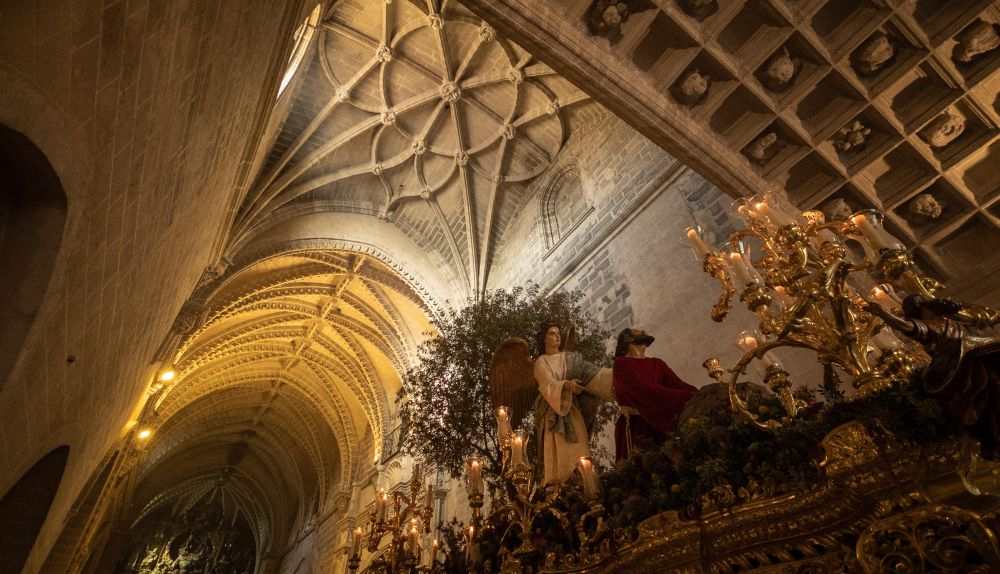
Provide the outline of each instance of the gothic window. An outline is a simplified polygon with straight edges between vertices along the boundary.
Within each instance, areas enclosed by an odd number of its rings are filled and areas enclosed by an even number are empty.
[[[544,189],[542,200],[542,214],[546,248],[551,250],[561,243],[589,214],[594,209],[587,203],[578,166],[574,161],[554,168]]]
[[[62,239],[66,216],[66,198],[58,177],[43,153],[22,134],[0,125],[0,389],[8,376],[45,293]]]
[[[320,18],[322,5],[317,4],[306,19],[299,27],[296,31],[294,37],[294,46],[287,65],[285,73],[280,83],[278,95],[280,96],[291,81],[308,50],[309,45]]]

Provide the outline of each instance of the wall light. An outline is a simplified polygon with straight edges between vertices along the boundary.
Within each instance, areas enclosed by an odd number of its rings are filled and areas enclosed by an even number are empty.
[[[174,379],[176,374],[173,369],[168,369],[161,372],[158,378],[160,382],[168,382]]]
[[[143,429],[138,433],[137,437],[140,439],[146,439],[151,436],[152,432],[150,429]]]

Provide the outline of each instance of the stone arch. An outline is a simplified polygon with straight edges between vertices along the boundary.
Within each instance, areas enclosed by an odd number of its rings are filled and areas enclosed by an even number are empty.
[[[551,250],[560,244],[593,210],[586,197],[579,166],[575,160],[569,160],[553,169],[542,187],[541,210],[543,231],[546,249]]]
[[[43,152],[23,134],[0,124],[0,389],[8,377],[41,304],[52,274],[64,234],[67,215],[67,198],[57,174]]]
[[[42,528],[61,481],[68,459],[69,447],[64,445],[51,451],[28,470],[0,500],[0,532],[4,533],[0,541],[0,572],[20,572],[24,566],[38,535]]]

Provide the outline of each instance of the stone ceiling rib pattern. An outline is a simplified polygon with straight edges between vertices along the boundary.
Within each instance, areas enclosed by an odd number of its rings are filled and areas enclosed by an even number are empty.
[[[407,283],[380,261],[362,254],[335,250],[302,250],[273,255],[230,271],[202,289],[201,317],[181,343],[172,363],[177,378],[160,391],[155,401],[155,429],[142,462],[137,496],[138,520],[166,504],[181,504],[183,498],[218,491],[228,493],[254,528],[261,548],[280,549],[288,540],[268,540],[268,532],[297,536],[313,517],[336,510],[338,498],[380,453],[384,441],[396,427],[392,402],[400,386],[400,374],[411,366],[419,339],[431,330],[426,304]]]
[[[273,221],[275,213],[306,204],[320,210],[362,212],[391,222],[447,263],[464,284],[465,296],[484,290],[501,228],[523,199],[522,185],[547,170],[568,136],[567,110],[590,98],[517,46],[496,35],[495,31],[455,1],[385,2],[350,0],[335,3],[319,21],[313,52],[299,66],[298,76],[278,101],[277,110],[285,115],[236,218],[229,255],[235,254]]]
[[[568,77],[581,83],[593,96],[648,137],[736,197],[768,191],[785,196],[801,209],[821,208],[837,216],[867,208],[884,209],[888,227],[907,243],[922,268],[944,280],[955,297],[993,303],[1000,299],[1000,226],[1000,187],[995,176],[1000,162],[1000,5],[997,0],[543,0],[465,0],[465,4]],[[629,16],[619,21],[620,9]]]

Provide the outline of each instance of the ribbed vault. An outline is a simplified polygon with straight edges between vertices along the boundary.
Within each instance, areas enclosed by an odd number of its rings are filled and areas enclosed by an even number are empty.
[[[136,491],[134,523],[168,505],[176,509],[187,501],[227,497],[252,527],[259,552],[280,552],[317,517],[335,511],[358,476],[370,469],[395,425],[394,400],[402,374],[411,364],[418,341],[431,330],[426,303],[394,271],[374,257],[344,250],[308,249],[285,252],[255,261],[219,279],[209,290],[200,324],[181,344],[173,365],[177,378],[161,391],[155,406],[157,424],[140,467],[140,481]]]
[[[381,2],[353,0],[334,2],[319,21],[310,51],[299,65],[295,78],[279,99],[271,146],[259,159],[259,172],[237,213],[229,249],[231,257],[289,210],[302,214],[303,209],[363,213],[391,222],[437,261],[457,291],[468,296],[486,287],[492,258],[506,223],[527,197],[523,184],[547,170],[569,134],[573,109],[588,96],[517,46],[502,38],[457,2],[444,0]]]

